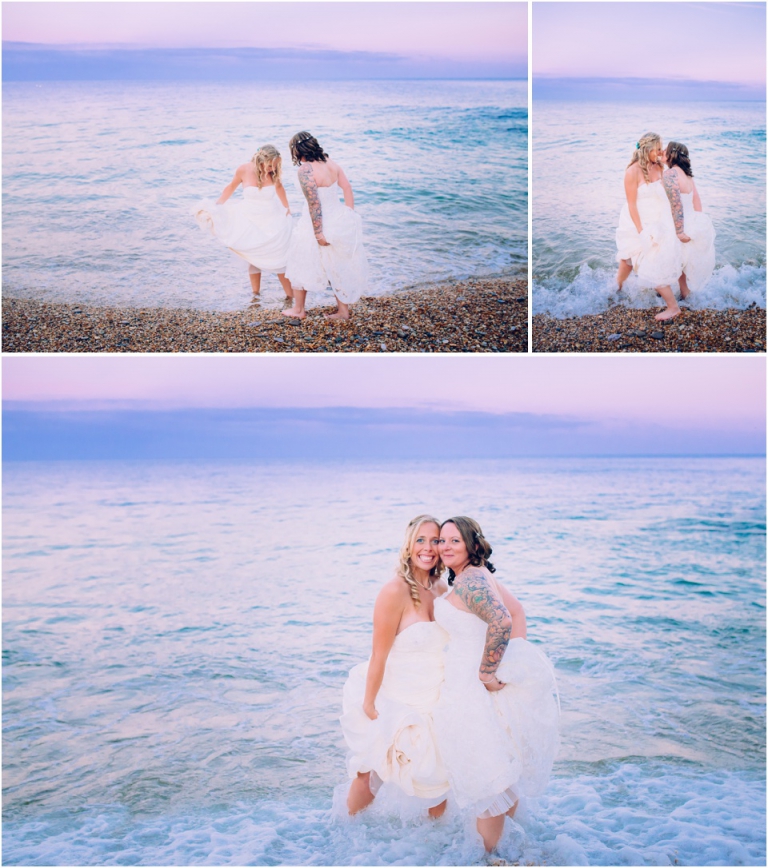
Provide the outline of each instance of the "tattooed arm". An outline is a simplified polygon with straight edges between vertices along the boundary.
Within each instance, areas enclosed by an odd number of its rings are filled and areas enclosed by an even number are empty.
[[[454,591],[469,611],[487,623],[486,641],[479,671],[479,679],[487,684],[496,681],[490,689],[501,689],[495,685],[502,685],[495,677],[496,670],[501,662],[512,633],[512,620],[507,609],[495,593],[485,572],[478,567],[467,567],[454,581]]]
[[[678,238],[682,241],[687,243],[691,239],[685,234],[684,223],[683,209],[677,176],[674,170],[666,170],[663,174],[663,184],[669,200],[676,231]]]
[[[317,242],[322,246],[329,246],[323,234],[322,211],[316,182],[315,182],[311,164],[307,163],[303,163],[298,170],[298,174],[300,185],[307,201],[315,235]]]

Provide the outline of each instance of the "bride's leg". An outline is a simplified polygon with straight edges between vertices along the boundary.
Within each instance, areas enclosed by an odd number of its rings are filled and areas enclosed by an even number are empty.
[[[506,812],[506,816],[510,818],[514,818],[515,813],[519,805],[519,800],[515,802],[515,804]]]
[[[686,299],[690,294],[690,289],[688,288],[687,281],[685,273],[682,273],[679,279],[680,294],[681,300]]]
[[[250,271],[249,276],[252,289],[254,295],[260,294],[261,272],[256,272]]]
[[[505,814],[488,818],[478,818],[477,823],[477,829],[483,839],[486,852],[491,852],[496,846],[502,835],[504,826]]]
[[[447,804],[447,800],[443,800],[440,804],[429,809],[428,813],[431,818],[436,819],[442,816],[446,809]]]
[[[656,315],[655,318],[658,322],[671,319],[678,315],[681,311],[669,285],[655,288],[667,305],[667,309]]]
[[[339,320],[350,320],[350,310],[348,305],[340,301],[337,296],[336,300],[337,302],[337,311],[332,314],[326,315],[326,319]]]
[[[375,797],[370,787],[370,772],[358,774],[351,784],[347,800],[347,805],[350,816],[355,814],[367,807],[372,803]]]
[[[294,304],[290,309],[282,311],[282,315],[299,318],[305,318],[306,314],[305,308],[306,290],[304,290],[293,288],[293,294]]]
[[[278,273],[277,276],[285,293],[287,299],[293,300],[293,291],[292,287],[290,283],[286,278],[284,273]]]
[[[621,260],[616,277],[618,289],[622,290],[623,284],[632,272],[632,266],[631,261],[625,260]]]

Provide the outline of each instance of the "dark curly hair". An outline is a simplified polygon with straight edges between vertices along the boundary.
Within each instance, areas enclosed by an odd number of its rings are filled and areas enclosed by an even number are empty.
[[[693,177],[688,148],[683,144],[676,142],[670,141],[667,146],[666,151],[666,161],[668,168],[672,169],[675,165],[679,166],[688,177]]]
[[[302,159],[308,162],[326,162],[329,156],[324,152],[316,139],[309,132],[303,131],[294,135],[290,141],[289,146],[293,164],[297,166],[301,164]]]
[[[457,516],[446,520],[441,526],[441,531],[449,523],[455,524],[467,549],[470,565],[484,567],[491,573],[495,572],[495,568],[488,559],[492,553],[492,547],[484,537],[479,524],[471,518],[464,516]],[[452,585],[455,578],[455,572],[449,568],[448,584]]]

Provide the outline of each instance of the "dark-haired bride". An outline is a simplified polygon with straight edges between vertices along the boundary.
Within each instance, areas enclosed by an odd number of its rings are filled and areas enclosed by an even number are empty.
[[[306,292],[324,292],[330,284],[336,298],[337,310],[327,317],[334,320],[345,320],[350,318],[350,307],[368,288],[368,263],[362,239],[362,220],[354,209],[354,197],[352,188],[342,168],[324,152],[316,139],[307,132],[299,132],[290,140],[290,149],[293,162],[298,168],[298,179],[306,200],[306,205],[291,238],[286,276],[293,289],[294,305],[282,313],[288,317],[305,318]]]
[[[447,773],[452,795],[460,809],[473,812],[487,852],[494,849],[502,835],[505,817],[514,815],[520,796],[537,796],[545,789],[559,744],[558,724],[559,712],[553,668],[545,656],[526,640],[526,618],[520,602],[491,574],[496,571],[488,559],[493,551],[475,520],[462,516],[444,522],[440,532],[439,555],[449,571],[450,591],[435,603],[435,619],[449,636],[444,662],[444,681],[433,713],[435,737]]]

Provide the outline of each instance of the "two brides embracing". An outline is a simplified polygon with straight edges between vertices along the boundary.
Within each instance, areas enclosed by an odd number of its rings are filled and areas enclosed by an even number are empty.
[[[349,750],[347,766],[351,782],[346,804],[351,815],[372,804],[381,785],[397,788],[408,796],[419,798],[431,818],[441,817],[450,798],[460,811],[472,814],[487,851],[493,851],[502,834],[506,815],[512,817],[521,797],[538,795],[545,789],[559,743],[558,726],[559,711],[553,668],[545,656],[526,640],[526,616],[520,602],[493,576],[492,549],[475,520],[460,515],[441,524],[429,515],[420,515],[409,523],[395,577],[381,588],[374,610],[371,660],[352,669],[344,689],[341,725]]]
[[[292,305],[282,315],[304,319],[307,292],[324,292],[330,284],[338,307],[328,318],[346,320],[350,315],[349,306],[359,299],[368,286],[368,263],[362,240],[362,222],[354,207],[354,195],[343,169],[323,151],[317,140],[306,131],[294,135],[289,144],[292,161],[298,168],[298,180],[305,198],[302,214],[295,226],[282,180],[282,162],[280,152],[272,144],[260,148],[250,162],[240,166],[215,204],[205,200],[195,210],[195,217],[201,228],[208,230],[233,252],[249,263],[249,274],[254,295],[259,296],[262,272],[275,273]],[[243,188],[243,200],[233,202],[229,199],[241,184]]]
[[[672,289],[673,282],[679,282],[681,300],[704,285],[711,276],[715,265],[714,230],[711,220],[703,212],[700,198],[694,182],[688,148],[681,143],[670,142],[665,150],[660,136],[648,132],[637,143],[625,175],[624,186],[627,201],[622,210],[616,235],[619,267],[616,279],[619,291],[629,275],[634,271],[641,285],[655,288],[668,307],[656,316],[657,320],[670,320],[681,312]]]

